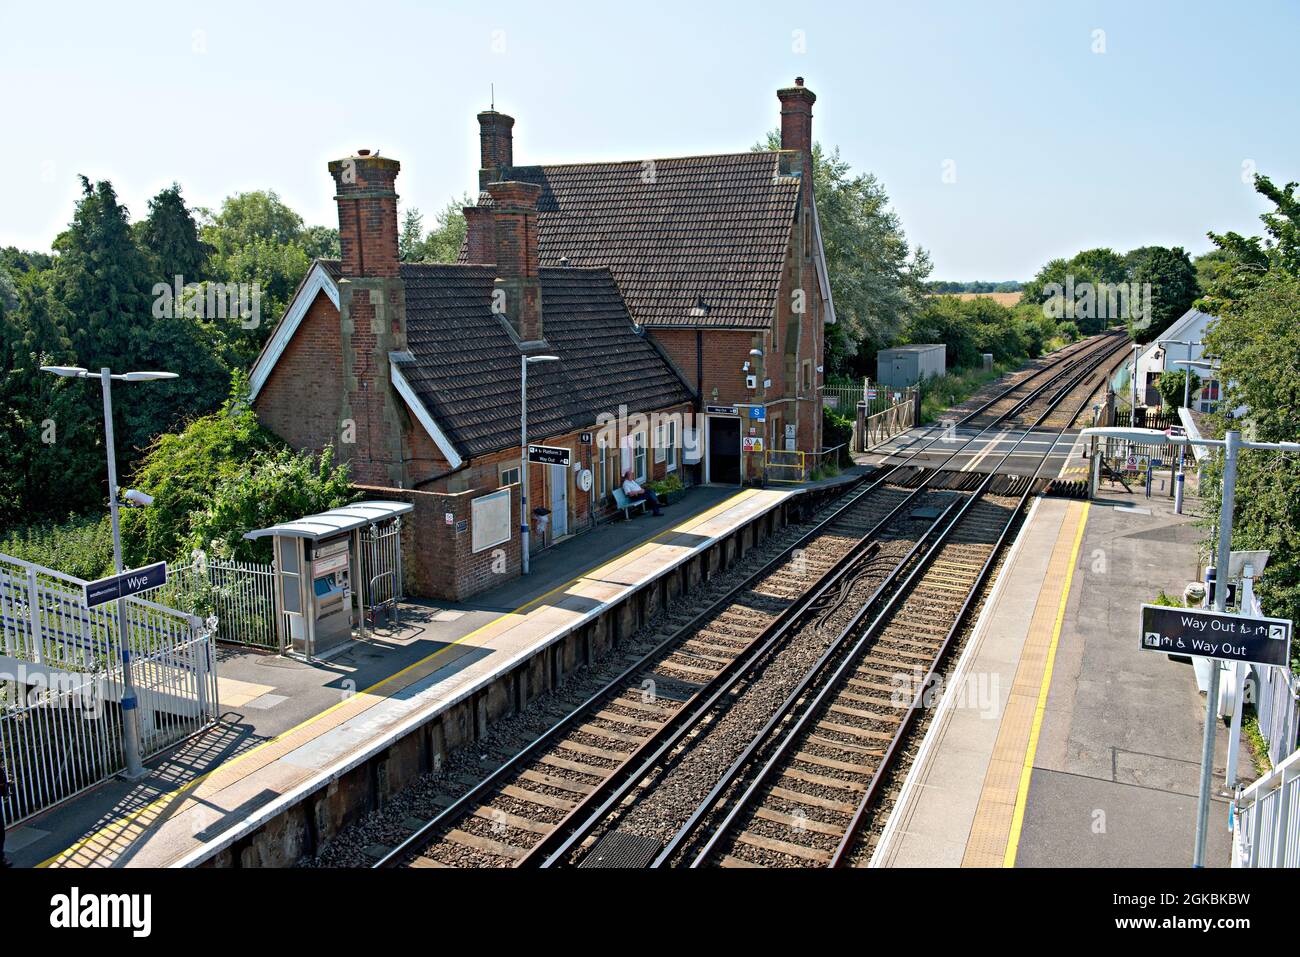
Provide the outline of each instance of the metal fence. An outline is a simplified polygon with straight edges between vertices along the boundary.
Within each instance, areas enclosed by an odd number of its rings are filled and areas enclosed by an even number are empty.
[[[130,667],[138,705],[142,754],[150,757],[214,723],[220,711],[211,644],[211,625],[197,617],[134,596],[125,601],[126,621],[119,621],[117,602],[88,608],[84,601],[83,580],[0,554],[0,751],[12,788],[5,807],[8,821],[20,821],[109,777],[123,767],[121,704],[126,683],[124,668]]]
[[[917,391],[914,386],[897,389],[881,386],[871,386],[868,379],[857,383],[844,382],[828,383],[822,387],[823,405],[850,419],[855,417],[858,405],[864,401],[868,404],[867,415],[871,416],[887,410],[895,405],[910,402]]]
[[[214,617],[217,641],[282,651],[275,623],[275,570],[273,565],[213,559],[198,551],[189,565],[168,565],[168,583],[148,593],[151,599],[206,619]]]
[[[376,624],[385,613],[395,614],[403,594],[401,550],[401,517],[380,526],[374,526],[361,530],[359,537],[361,593],[364,614],[369,616],[370,624]]]
[[[1275,767],[1296,751],[1297,738],[1300,733],[1300,707],[1296,704],[1300,693],[1300,680],[1288,668],[1254,665],[1252,669],[1255,687],[1255,707],[1261,735],[1267,742],[1270,761]]]
[[[866,418],[864,431],[858,448],[863,451],[868,451],[916,424],[916,403],[912,401],[905,401]]]
[[[1300,752],[1295,752],[1267,775],[1257,781],[1239,795],[1234,804],[1232,866],[1241,868],[1300,867]]]

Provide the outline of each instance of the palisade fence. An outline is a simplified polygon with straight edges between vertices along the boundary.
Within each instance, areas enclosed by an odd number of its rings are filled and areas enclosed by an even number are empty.
[[[281,651],[275,620],[275,566],[251,562],[230,561],[210,557],[201,552],[194,552],[190,564],[168,564],[167,584],[148,593],[151,599],[205,618],[216,617],[215,637],[217,641]]]
[[[1242,868],[1300,868],[1300,751],[1296,751],[1235,798],[1233,813],[1232,866]]]
[[[27,818],[106,779],[124,768],[122,706],[125,689],[125,668],[129,668],[137,699],[142,753],[147,759],[214,724],[220,712],[212,646],[212,622],[133,595],[125,601],[125,622],[119,621],[117,601],[89,608],[84,601],[83,580],[0,553],[0,756],[11,783],[10,794],[3,799],[10,824]]]
[[[1296,751],[1297,738],[1300,733],[1300,708],[1297,704],[1297,698],[1300,694],[1300,679],[1288,669],[1274,666],[1252,665],[1255,688],[1255,703],[1260,732],[1267,743],[1270,761],[1275,767]]]

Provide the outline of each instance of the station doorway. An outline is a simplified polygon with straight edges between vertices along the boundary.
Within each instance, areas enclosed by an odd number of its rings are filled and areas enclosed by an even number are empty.
[[[733,484],[740,484],[740,418],[732,416],[709,416],[708,427],[707,481],[714,483]]]

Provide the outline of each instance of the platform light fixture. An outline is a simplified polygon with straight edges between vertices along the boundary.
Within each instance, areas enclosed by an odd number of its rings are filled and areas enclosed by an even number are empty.
[[[115,571],[119,576],[124,572],[119,517],[119,494],[116,470],[111,389],[112,380],[135,382],[175,379],[179,377],[176,373],[160,371],[138,371],[114,374],[106,367],[95,374],[80,366],[42,366],[41,370],[65,378],[99,378],[102,386],[106,451],[109,483],[109,499]],[[129,780],[136,780],[144,775],[140,746],[138,706],[133,677],[126,631],[127,626],[126,599],[120,596],[117,600],[117,616],[123,679],[123,688],[121,701],[126,768],[123,775]],[[128,490],[126,494],[130,503],[139,506],[151,504],[152,498],[137,490]]]

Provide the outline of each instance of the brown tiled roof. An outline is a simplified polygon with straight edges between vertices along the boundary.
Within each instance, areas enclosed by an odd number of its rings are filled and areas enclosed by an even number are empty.
[[[496,269],[489,266],[453,264],[401,264],[401,275],[405,288],[408,349],[415,359],[400,366],[407,381],[459,452],[467,458],[518,445],[520,416],[520,350],[490,307]],[[561,361],[533,364],[529,370],[529,434],[534,441],[594,426],[600,411],[617,415],[622,402],[629,413],[644,412],[690,401],[694,394],[650,340],[636,333],[616,282],[607,268],[544,268],[540,270],[544,337]],[[337,263],[327,262],[325,266],[337,280]]]
[[[775,309],[790,232],[798,204],[799,178],[780,174],[778,152],[748,152],[709,156],[639,161],[510,168],[502,177],[535,183],[544,189],[539,204],[539,254],[542,265],[557,265],[564,256],[573,266],[608,266],[613,272],[636,321],[644,325],[725,328],[762,328],[770,324]],[[490,205],[490,197],[484,193],[479,205]]]

